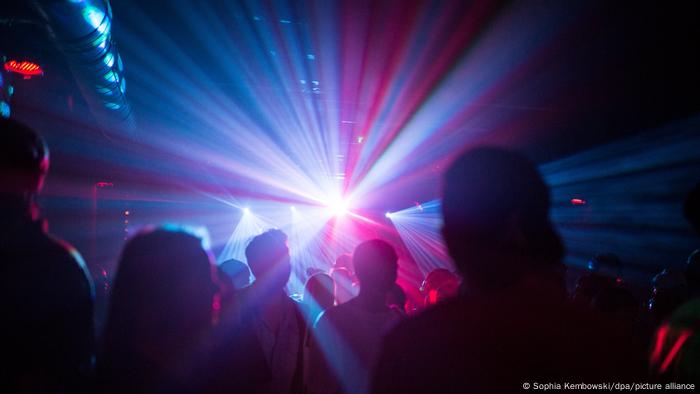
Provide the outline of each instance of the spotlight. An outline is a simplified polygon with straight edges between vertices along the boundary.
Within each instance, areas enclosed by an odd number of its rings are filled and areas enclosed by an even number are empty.
[[[338,200],[333,202],[328,205],[328,209],[331,214],[335,216],[344,216],[347,212],[348,214],[348,205],[347,201],[342,200]]]
[[[243,210],[244,214],[250,214],[251,212],[249,207],[245,207]]]
[[[393,214],[390,212],[386,212],[385,215],[386,218],[391,218]]]
[[[294,206],[290,206],[290,211],[292,212],[296,212],[296,207]]]

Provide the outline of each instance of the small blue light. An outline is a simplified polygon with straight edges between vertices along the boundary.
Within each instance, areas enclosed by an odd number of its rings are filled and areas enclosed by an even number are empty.
[[[9,104],[4,101],[0,101],[0,116],[4,117],[5,118],[9,118],[11,113],[11,110]]]

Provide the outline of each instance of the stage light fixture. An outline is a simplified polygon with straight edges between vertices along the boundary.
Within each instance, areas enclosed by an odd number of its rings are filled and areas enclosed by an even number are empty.
[[[35,76],[43,76],[44,72],[42,68],[37,64],[30,61],[26,61],[8,60],[4,65],[5,70],[9,72],[13,72],[22,75],[24,79],[30,79]]]

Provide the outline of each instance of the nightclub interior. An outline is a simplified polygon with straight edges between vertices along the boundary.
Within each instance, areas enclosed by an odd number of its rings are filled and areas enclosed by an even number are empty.
[[[190,393],[195,392],[293,393],[524,392],[532,390],[693,390],[700,379],[700,234],[698,225],[700,170],[700,8],[696,1],[661,2],[444,0],[8,0],[0,6],[0,109],[1,167],[3,306],[10,327],[1,331],[11,348],[0,372],[0,392]],[[196,271],[203,258],[212,274]],[[28,153],[39,167],[26,169]]]

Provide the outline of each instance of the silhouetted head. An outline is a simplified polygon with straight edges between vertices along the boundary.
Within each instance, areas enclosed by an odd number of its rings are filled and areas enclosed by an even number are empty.
[[[546,271],[552,271],[558,267],[563,254],[563,247],[549,220],[548,214],[550,203],[549,190],[533,163],[519,154],[498,148],[481,147],[467,151],[454,161],[445,174],[442,208],[444,221],[443,234],[450,254],[470,286],[481,288],[497,288],[513,282],[524,275]]]
[[[574,301],[582,305],[591,306],[594,299],[600,292],[616,286],[616,282],[614,278],[607,277],[594,272],[590,272],[578,278],[574,292],[572,296]]]
[[[344,253],[337,258],[333,267],[336,268],[345,268],[351,271],[352,272],[354,272],[353,262],[352,257],[352,255],[348,253]]]
[[[4,200],[12,199],[23,206],[19,207],[15,206],[6,208],[16,210],[21,210],[28,214],[33,196],[41,190],[49,165],[49,153],[47,145],[41,136],[27,126],[14,120],[4,118],[0,118],[0,133],[2,141],[0,145],[0,197]]]
[[[224,272],[231,280],[233,284],[234,290],[239,290],[249,285],[250,283],[250,276],[251,272],[247,264],[235,259],[229,259],[220,264],[219,267],[220,271]]]
[[[330,275],[323,273],[317,273],[308,279],[304,287],[303,301],[307,304],[317,307],[321,310],[326,310],[335,304],[335,285],[334,281]]]
[[[689,221],[694,228],[696,232],[700,234],[700,183],[697,183],[689,193],[686,197],[684,204],[684,214],[685,218]]]
[[[330,273],[335,283],[335,298],[338,305],[342,304],[357,296],[358,291],[356,280],[356,278],[349,269],[341,267],[342,268],[333,268]]]
[[[209,327],[212,316],[212,301],[217,289],[215,285],[214,268],[208,251],[204,248],[202,239],[186,229],[169,227],[147,230],[139,233],[127,242],[122,253],[114,284],[105,338],[108,346],[117,351],[128,349],[144,349],[170,351],[162,347],[185,347],[196,339],[198,332]]]
[[[389,244],[382,240],[376,239],[374,240],[366,241],[357,246],[353,254],[353,262],[356,270],[356,274],[360,283],[360,292],[370,291],[375,292],[387,292],[395,282],[397,277],[398,261],[398,257],[394,248]]]
[[[687,260],[685,271],[686,280],[691,294],[694,298],[700,296],[700,248],[691,253]]]
[[[249,267],[256,279],[256,286],[263,286],[270,291],[284,288],[288,281],[291,273],[291,267],[289,249],[287,243],[287,237],[285,233],[277,229],[271,229],[255,237],[248,245],[245,252]]]
[[[458,276],[446,269],[440,268],[432,271],[428,274],[422,284],[421,289],[424,295],[426,306],[438,304],[437,303],[451,298],[457,296],[459,292],[460,280]]]
[[[615,253],[598,253],[588,263],[587,269],[603,276],[615,278],[622,278],[623,264],[620,258]]]
[[[305,271],[305,274],[307,278],[307,280],[313,276],[317,274],[326,273],[324,270],[317,267],[312,267],[308,267]]]

